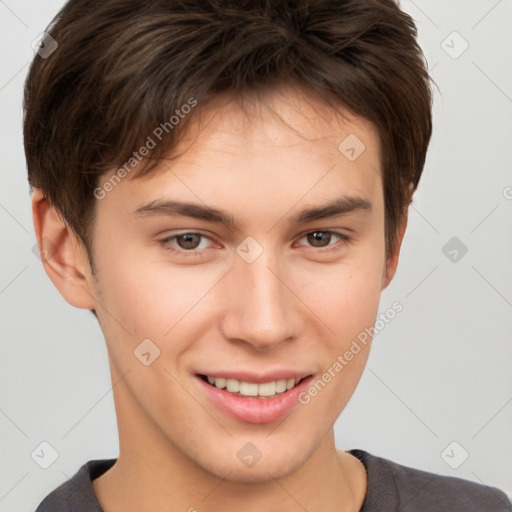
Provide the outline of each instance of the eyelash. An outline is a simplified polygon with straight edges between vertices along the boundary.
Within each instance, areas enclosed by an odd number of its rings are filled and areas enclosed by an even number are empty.
[[[187,231],[167,237],[158,242],[162,246],[168,251],[172,253],[176,253],[188,257],[195,257],[200,256],[201,253],[197,249],[189,250],[182,249],[178,250],[173,248],[168,244],[173,240],[181,236],[189,234],[197,235],[211,240],[210,236],[206,233],[201,231]],[[330,230],[317,229],[315,230],[309,231],[303,234],[300,238],[301,239],[308,235],[316,232],[329,233],[338,236],[341,240],[341,244],[343,245],[350,241],[350,237],[342,233],[336,231]],[[339,250],[338,244],[334,243],[322,248],[316,248],[321,253],[327,253]],[[315,247],[310,248],[315,249]]]

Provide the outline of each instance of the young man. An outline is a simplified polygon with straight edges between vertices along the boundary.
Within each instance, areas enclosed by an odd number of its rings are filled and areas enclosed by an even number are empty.
[[[381,292],[394,277],[412,195],[419,182],[431,134],[431,98],[429,79],[412,20],[391,0],[305,1],[113,1],[70,0],[59,13],[27,78],[25,104],[25,143],[35,227],[45,270],[64,298],[75,307],[92,310],[99,322],[107,342],[121,448],[117,460],[91,460],[40,504],[38,512],[220,511],[248,510],[287,511],[512,511],[505,494],[494,488],[412,469],[358,450],[337,451],[332,427],[354,392],[366,362],[371,340],[360,336],[375,324]]]

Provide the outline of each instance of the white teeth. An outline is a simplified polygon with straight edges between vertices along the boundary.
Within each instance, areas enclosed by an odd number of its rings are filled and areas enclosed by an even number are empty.
[[[258,392],[259,396],[274,396],[276,393],[276,381],[272,381],[274,382],[263,383],[258,385]]]
[[[226,384],[227,391],[235,393],[240,391],[240,381],[233,379],[227,379]]]
[[[276,381],[276,392],[278,392],[278,393],[286,391],[286,379],[280,379]]]
[[[293,388],[300,380],[295,378],[287,379],[280,379],[260,384],[232,379],[219,378],[208,376],[207,377],[208,382],[219,389],[227,388],[227,391],[241,396],[262,397],[269,397],[284,392]]]
[[[226,387],[226,379],[222,378],[216,378],[215,381],[215,386],[221,389]]]
[[[251,383],[243,381],[241,382],[240,383],[240,391],[239,389],[240,394],[244,395],[245,396],[257,396],[258,394],[258,387],[259,387],[257,383]]]

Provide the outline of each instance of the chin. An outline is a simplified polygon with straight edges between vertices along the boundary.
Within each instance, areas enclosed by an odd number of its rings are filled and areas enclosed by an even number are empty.
[[[307,458],[308,454],[299,453],[296,448],[290,447],[286,450],[275,451],[275,449],[267,448],[260,451],[253,445],[249,442],[244,442],[241,449],[237,448],[236,452],[231,452],[231,450],[226,450],[222,459],[218,458],[211,459],[201,464],[206,471],[218,477],[232,482],[245,483],[249,483],[268,482],[276,479],[285,477],[299,469]],[[246,455],[252,451],[254,455],[252,459]]]

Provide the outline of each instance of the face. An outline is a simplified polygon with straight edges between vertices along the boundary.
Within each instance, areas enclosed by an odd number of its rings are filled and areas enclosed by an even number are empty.
[[[126,176],[98,201],[93,234],[95,275],[89,276],[95,307],[108,347],[119,426],[121,452],[156,457],[179,456],[220,477],[241,481],[256,481],[286,475],[303,464],[321,446],[356,387],[368,356],[369,342],[349,359],[345,356],[360,333],[375,323],[385,270],[384,205],[378,137],[370,123],[348,114],[342,119],[317,99],[288,92],[245,106],[245,112],[234,102],[217,100],[195,117],[178,149],[181,156],[161,164],[157,170],[144,177]],[[108,173],[99,184],[101,188],[112,176]],[[237,395],[271,395],[263,398]],[[253,467],[250,461],[262,457]]]

